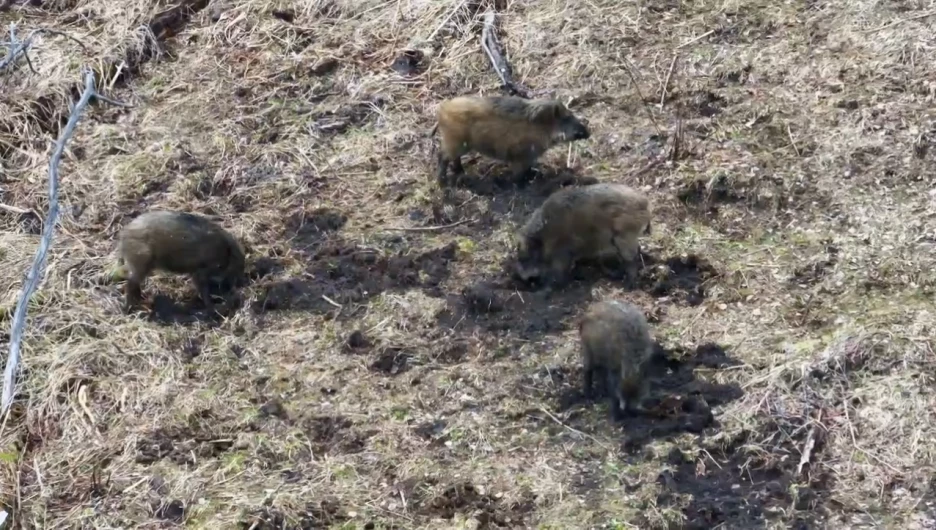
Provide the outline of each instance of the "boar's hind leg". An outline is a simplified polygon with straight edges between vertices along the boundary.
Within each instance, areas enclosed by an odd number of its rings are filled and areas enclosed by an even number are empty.
[[[142,301],[142,291],[141,282],[135,277],[132,276],[127,278],[124,291],[125,299],[123,308],[124,312],[128,313]]]
[[[212,309],[214,304],[210,292],[210,278],[208,274],[203,272],[198,272],[193,275],[193,280],[200,297],[207,309]]]
[[[460,155],[453,158],[452,163],[453,172],[457,175],[460,175],[464,173],[464,168],[462,164],[462,160]]]
[[[618,420],[623,418],[629,405],[628,401],[623,394],[621,382],[621,373],[619,369],[609,369],[606,373],[607,388],[610,399],[609,405],[611,413],[613,419]]]
[[[592,398],[594,394],[593,389],[595,367],[591,364],[587,363],[583,366],[583,395],[588,399]],[[585,358],[590,358],[592,354],[586,350]]]
[[[449,162],[445,155],[441,151],[437,158],[437,180],[440,185],[446,182],[447,173]]]
[[[146,265],[142,265],[131,259],[132,260],[124,260],[122,266],[125,277],[125,283],[124,292],[125,298],[123,310],[128,313],[142,301],[142,285],[146,278],[150,272],[150,268]]]

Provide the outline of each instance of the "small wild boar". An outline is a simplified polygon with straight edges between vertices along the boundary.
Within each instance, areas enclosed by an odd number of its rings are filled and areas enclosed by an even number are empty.
[[[438,120],[430,135],[440,130],[441,146],[438,158],[438,180],[441,185],[445,183],[449,164],[457,174],[464,172],[461,157],[470,152],[478,152],[489,157],[509,163],[516,179],[525,174],[545,151],[560,143],[588,139],[590,135],[589,128],[558,100],[529,100],[514,96],[501,96],[483,97],[463,96],[450,99],[441,104],[438,111]]]
[[[593,396],[592,390],[595,372],[601,370],[605,372],[607,393],[611,401],[611,411],[615,419],[620,419],[624,412],[643,411],[642,401],[646,398],[649,388],[646,371],[654,349],[646,318],[638,308],[628,303],[616,301],[603,301],[591,304],[579,324],[583,365],[583,376],[584,394],[589,397]]]
[[[629,288],[636,286],[640,235],[651,233],[651,212],[648,198],[638,191],[623,184],[609,183],[599,183],[578,187],[566,187],[555,192],[534,212],[518,234],[517,275],[525,281],[543,274],[542,268],[546,269],[547,280],[556,287],[567,283],[572,268],[579,259],[598,259],[606,273],[611,272],[606,263],[611,260],[623,264],[625,279]]]
[[[180,274],[191,274],[200,296],[207,307],[213,307],[208,286],[214,281],[224,281],[229,288],[239,285],[243,278],[245,270],[245,255],[242,247],[230,233],[207,218],[189,213],[170,211],[151,211],[138,216],[122,229],[118,246],[119,263],[126,279],[125,294],[125,311],[140,303],[142,296],[141,288],[144,281],[155,269]]]

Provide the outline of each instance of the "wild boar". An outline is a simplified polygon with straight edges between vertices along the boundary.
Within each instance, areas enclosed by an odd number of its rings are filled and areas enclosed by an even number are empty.
[[[598,183],[585,186],[563,188],[551,194],[533,214],[518,233],[516,273],[524,282],[542,274],[545,267],[548,282],[557,287],[567,283],[572,267],[581,259],[597,259],[606,273],[612,273],[607,262],[614,261],[623,265],[626,283],[631,288],[636,286],[640,248],[639,236],[651,233],[651,213],[649,200],[644,194],[623,184],[609,183]]]
[[[156,269],[179,274],[190,274],[201,298],[208,308],[213,307],[209,290],[211,283],[221,281],[232,287],[239,285],[243,280],[245,269],[245,256],[243,248],[233,236],[219,225],[204,217],[190,213],[171,211],[152,211],[140,215],[124,227],[120,234],[118,249],[118,262],[122,269],[122,276],[126,278],[125,293],[125,310],[129,310],[141,301],[143,281]]]
[[[579,325],[583,366],[583,378],[584,394],[589,397],[593,396],[594,373],[600,370],[605,372],[607,394],[611,401],[611,411],[615,419],[620,419],[624,412],[643,411],[643,403],[649,392],[647,370],[654,348],[647,321],[641,310],[629,303],[617,301],[603,301],[592,304],[586,312]]]
[[[529,100],[514,96],[498,96],[484,97],[462,96],[446,100],[439,106],[437,122],[430,134],[440,131],[441,147],[438,157],[438,180],[440,185],[444,185],[447,179],[447,173],[450,163],[456,175],[464,172],[461,157],[470,152],[478,152],[489,157],[509,163],[515,178],[523,177],[546,150],[560,143],[588,139],[591,134],[586,124],[581,121],[559,100]]]

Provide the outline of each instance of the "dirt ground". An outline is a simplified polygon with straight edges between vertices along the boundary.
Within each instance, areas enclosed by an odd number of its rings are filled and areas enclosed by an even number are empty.
[[[17,0],[0,12],[0,42],[15,21],[20,39],[39,27],[64,32],[36,34],[28,56],[0,75],[0,360],[6,356],[12,310],[36,249],[48,205],[46,175],[52,145],[80,88],[82,66],[95,68],[101,93],[134,107],[99,104],[88,109],[66,151],[61,170],[61,210],[44,281],[30,303],[16,403],[0,426],[0,507],[11,514],[10,528],[388,529],[393,528],[936,528],[936,392],[934,378],[936,195],[933,184],[936,131],[936,13],[929,2],[886,0],[560,2],[556,0],[181,0],[175,1]],[[653,233],[642,240],[644,264],[636,291],[585,266],[567,288],[551,293],[511,281],[507,275],[515,231],[552,190],[596,181],[625,183],[643,189],[654,202]],[[560,98],[593,129],[591,139],[549,151],[529,182],[510,183],[506,166],[477,155],[465,158],[466,178],[446,194],[435,183],[434,140],[428,137],[439,102],[454,95],[501,93],[501,84],[479,45],[483,13],[498,10],[498,34],[519,83],[534,95]],[[213,216],[246,244],[250,282],[209,313],[186,277],[156,274],[143,286],[149,304],[141,313],[122,314],[122,284],[112,279],[116,234],[135,215],[157,207]],[[612,423],[605,402],[583,399],[576,322],[588,302],[611,298],[631,301],[646,311],[659,346],[648,413]]]

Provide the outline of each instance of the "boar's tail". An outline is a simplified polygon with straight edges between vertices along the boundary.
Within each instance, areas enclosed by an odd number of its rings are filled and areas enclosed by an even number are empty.
[[[428,134],[429,137],[432,137],[437,131],[439,125],[437,121],[435,124]]]
[[[652,224],[649,220],[644,230],[644,234],[649,235],[652,233],[651,224]]]

